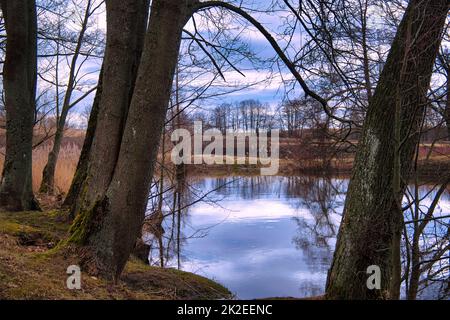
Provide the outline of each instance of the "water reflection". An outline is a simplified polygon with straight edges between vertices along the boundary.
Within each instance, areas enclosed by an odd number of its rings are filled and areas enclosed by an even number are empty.
[[[180,267],[185,270],[198,273],[217,280],[227,286],[240,298],[253,298],[273,296],[289,296],[298,297],[322,294],[327,269],[329,265],[343,199],[342,194],[346,187],[345,179],[322,179],[306,177],[238,177],[190,179],[186,184],[183,193],[180,235]],[[172,217],[174,210],[169,200],[170,196],[166,194],[162,211],[171,212],[161,225],[165,231],[161,244],[155,237],[146,239],[152,244],[150,262],[157,265],[161,263],[160,244],[165,250],[165,266],[177,267],[178,261],[174,233],[178,229],[176,218]],[[203,197],[202,201],[189,206],[189,201]]]
[[[309,297],[323,294],[327,271],[330,265],[344,203],[348,180],[339,178],[302,176],[288,177],[259,177],[190,178],[185,181],[182,188],[174,188],[174,192],[165,193],[161,209],[165,217],[162,226],[165,231],[161,242],[150,237],[146,239],[153,245],[150,255],[150,262],[157,265],[161,265],[161,245],[164,252],[164,266],[176,267],[203,275],[222,283],[240,298],[285,297]],[[441,206],[446,210],[450,207],[448,194],[441,200]],[[429,191],[425,188],[421,191],[424,195]]]
[[[345,199],[345,192],[347,188],[347,180],[332,179],[328,177],[320,179],[308,176],[300,176],[294,177],[288,179],[288,189],[291,195],[297,197],[299,202],[299,208],[307,208],[309,213],[310,219],[297,216],[293,218],[297,225],[297,234],[293,240],[297,249],[301,250],[307,258],[305,262],[312,268],[324,267],[319,271],[325,274],[328,268],[331,264],[331,256],[330,252],[334,249],[338,228]],[[316,289],[317,294],[323,294],[323,284],[318,291]]]

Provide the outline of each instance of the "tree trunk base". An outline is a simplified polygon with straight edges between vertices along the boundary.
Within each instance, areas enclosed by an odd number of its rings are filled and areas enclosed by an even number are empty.
[[[25,200],[24,199],[20,199],[12,193],[8,192],[0,192],[0,209],[6,211],[16,212],[23,211],[41,211],[40,205],[36,198],[32,195]]]

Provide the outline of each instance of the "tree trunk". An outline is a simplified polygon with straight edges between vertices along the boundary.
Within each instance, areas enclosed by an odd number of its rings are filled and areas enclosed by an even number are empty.
[[[404,182],[408,180],[412,161],[418,140],[418,129],[427,100],[426,96],[445,21],[450,4],[448,0],[425,1],[421,0],[411,0],[399,28],[373,97],[370,102],[349,186],[342,220],[337,241],[333,262],[328,275],[326,293],[327,299],[369,299],[398,298],[400,283],[400,257],[399,250],[403,218],[399,205],[402,195],[395,187],[395,172],[397,152],[399,157],[401,180],[401,192],[404,188]],[[381,290],[369,290],[365,284],[369,276],[366,272],[370,265],[379,265],[381,272]],[[396,142],[396,122],[399,126],[400,140]],[[398,119],[395,109],[400,106]]]
[[[450,56],[446,58],[449,60],[448,64],[446,65],[447,83],[447,88],[446,105],[444,113],[445,115],[445,120],[447,128],[448,135],[448,139],[450,139]]]
[[[407,295],[408,300],[415,300],[417,296],[418,291],[421,272],[420,269],[421,265],[420,264],[420,249],[419,245],[420,239],[419,240],[420,235],[417,230],[419,228],[416,226],[412,241],[411,260],[411,275],[409,280],[410,282],[410,286]]]
[[[41,184],[39,190],[40,193],[54,194],[54,180],[57,162],[59,155],[60,150],[64,132],[67,113],[61,116],[60,120],[57,125],[55,135],[53,141],[53,145],[51,150],[48,155],[48,159],[46,164],[43,170]]]
[[[1,5],[5,20],[7,35],[6,55],[3,72],[3,83],[5,94],[6,124],[6,154],[0,190],[0,207],[6,210],[17,211],[38,209],[38,205],[34,197],[32,189],[32,145],[35,110],[35,103],[37,72],[37,25],[35,1],[29,0],[2,0]]]
[[[65,128],[66,124],[66,120],[72,105],[70,105],[72,94],[75,88],[75,83],[77,72],[77,61],[81,50],[88,24],[91,8],[91,1],[88,0],[80,32],[78,36],[77,43],[72,59],[70,67],[69,78],[62,108],[61,114],[58,118],[54,140],[52,149],[49,154],[46,166],[44,167],[41,184],[39,192],[44,193],[54,193],[54,182],[55,172]],[[55,68],[59,68],[58,64]]]
[[[104,195],[112,178],[120,147],[125,122],[134,87],[136,77],[143,46],[148,15],[149,0],[115,0],[106,2],[107,18],[107,39],[105,55],[103,65],[102,90],[102,96],[99,102],[99,112],[95,132],[89,157],[89,162],[86,174],[76,201],[74,201],[71,210],[71,215],[75,216],[82,211],[88,208]]]
[[[124,267],[142,226],[157,152],[164,123],[180,46],[182,30],[190,15],[188,7],[190,2],[182,0],[154,0],[152,4],[149,27],[146,37],[144,50],[120,148],[120,152],[113,177],[105,196],[96,201],[90,209],[77,218],[72,229],[72,241],[76,241],[85,248],[82,264],[91,272],[98,273],[110,279],[117,279]]]
[[[64,207],[69,207],[73,206],[81,191],[82,185],[85,179],[86,179],[90,154],[93,140],[95,134],[97,122],[99,111],[99,107],[102,91],[103,65],[99,75],[96,93],[91,110],[85,137],[79,160],[77,166],[70,188],[66,197],[63,204]],[[71,216],[72,220],[75,216]]]

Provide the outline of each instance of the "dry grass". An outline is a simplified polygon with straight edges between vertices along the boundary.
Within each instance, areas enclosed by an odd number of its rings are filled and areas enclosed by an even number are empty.
[[[75,172],[85,135],[85,131],[80,129],[68,128],[64,131],[64,135],[57,165],[55,176],[55,186],[58,193],[65,193],[69,190],[72,179]],[[43,129],[38,127],[34,131],[33,143],[40,145],[33,150],[33,190],[37,192],[41,184],[43,170],[47,162],[48,155],[51,150],[54,132],[54,128]],[[4,165],[5,143],[5,130],[0,128],[0,175]]]
[[[76,169],[80,152],[80,147],[75,144],[67,144],[62,147],[57,164],[55,176],[55,186],[58,193],[65,193],[69,190],[72,179]],[[43,169],[47,162],[48,154],[51,149],[51,145],[47,144],[36,148],[33,152],[33,191],[38,191],[42,178]],[[0,170],[2,170],[4,162],[4,149],[1,150],[0,163]]]
[[[63,194],[69,190],[73,176],[75,172],[84,137],[84,130],[68,129],[65,133],[63,143],[57,164],[55,179],[55,186],[58,193]],[[304,150],[298,139],[280,138],[280,153],[279,174],[286,175],[301,172],[313,172],[323,168],[320,156],[315,153],[310,153],[311,150]],[[450,160],[450,143],[446,142],[431,146],[428,144],[422,144],[420,150],[419,157],[422,166],[430,162],[432,166],[428,165],[433,171],[436,165],[449,164]],[[211,166],[201,165],[189,166],[189,170],[193,173],[224,174],[234,174],[259,173],[260,166],[238,165],[213,165]],[[51,143],[48,142],[33,150],[33,188],[35,192],[38,191],[42,178],[42,173],[47,160],[48,154],[51,148]],[[353,166],[353,154],[346,154],[331,160],[331,169],[343,173],[349,173]],[[4,157],[4,147],[0,147],[0,171],[3,167]],[[165,161],[170,162],[170,152],[167,152]],[[37,141],[39,138],[39,131],[35,134]],[[0,141],[4,132],[0,131]]]
[[[68,193],[77,164],[80,153],[80,148],[73,144],[62,147],[57,164],[55,176],[55,184],[56,190],[60,193]],[[47,145],[36,149],[33,153],[33,188],[36,192],[38,190],[42,179],[42,173],[47,160],[51,145]]]

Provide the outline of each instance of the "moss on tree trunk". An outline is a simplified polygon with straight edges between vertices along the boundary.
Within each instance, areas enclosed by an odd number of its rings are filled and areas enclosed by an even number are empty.
[[[87,266],[108,278],[115,279],[120,275],[133,248],[143,222],[155,159],[170,96],[174,73],[177,62],[182,30],[190,15],[189,7],[186,1],[173,0],[165,1],[152,1],[150,20],[135,88],[125,126],[113,177],[104,196],[94,203],[96,205],[82,214],[90,217],[89,222],[79,234],[83,235],[83,244],[89,253]],[[107,134],[98,130],[96,135]],[[76,221],[82,221],[80,216]]]
[[[5,20],[7,36],[6,54],[3,72],[3,83],[5,95],[6,123],[6,153],[0,189],[0,207],[10,211],[34,210],[39,207],[34,197],[32,189],[32,146],[35,106],[37,67],[37,29],[35,1],[21,0],[3,0],[1,6]]]
[[[433,66],[437,53],[444,24],[450,5],[448,0],[425,1],[421,0],[411,0],[399,28],[366,115],[362,137],[358,147],[354,167],[347,194],[343,217],[338,236],[333,262],[328,275],[326,293],[328,299],[377,299],[398,298],[400,282],[399,277],[399,251],[403,220],[399,205],[404,187],[409,175],[414,154],[418,140],[418,128],[422,119]],[[372,265],[378,265],[381,270],[381,290],[368,290],[366,283],[368,277],[367,268]],[[400,186],[396,186],[396,167],[401,178]],[[395,137],[396,126],[399,126],[400,142]],[[400,106],[398,119],[396,119],[396,106]],[[395,164],[398,159],[399,167]]]
[[[95,128],[92,139],[88,159],[84,159],[83,167],[77,170],[73,186],[76,190],[72,190],[66,204],[71,204],[71,213],[73,217],[82,212],[88,211],[97,201],[103,197],[112,178],[120,147],[121,140],[131,98],[133,92],[145,34],[149,3],[148,0],[125,0],[106,2],[107,16],[107,38],[105,56],[102,69],[101,90],[101,97],[98,102],[98,114],[95,120]]]
[[[97,122],[99,111],[99,107],[102,91],[103,65],[99,75],[96,93],[90,114],[88,124],[84,141],[80,156],[74,176],[70,188],[66,197],[63,204],[64,207],[72,207],[79,195],[84,181],[86,179],[89,161],[89,157],[96,129]],[[74,213],[72,210],[71,214],[71,218],[74,218]]]

